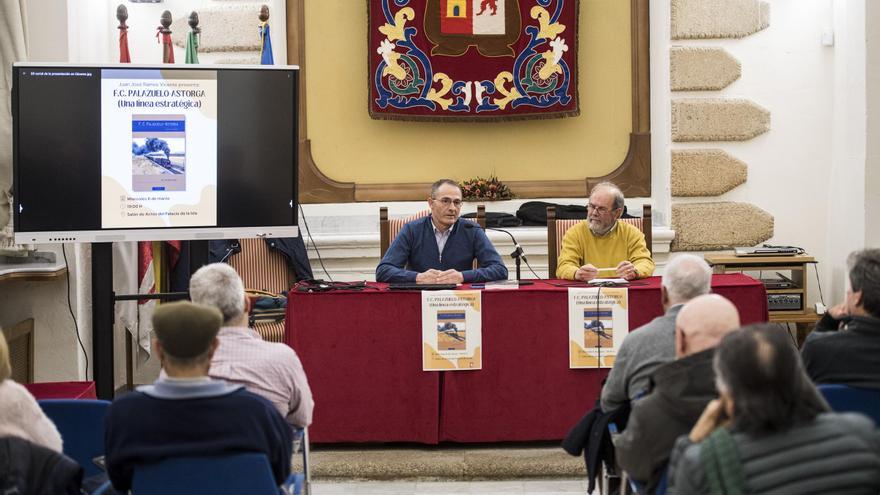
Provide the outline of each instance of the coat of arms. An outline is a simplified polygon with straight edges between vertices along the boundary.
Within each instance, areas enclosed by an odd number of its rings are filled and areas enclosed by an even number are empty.
[[[577,0],[368,0],[370,20],[369,25],[370,117],[380,119],[417,120],[477,120],[484,121],[572,116],[579,114],[577,95]]]

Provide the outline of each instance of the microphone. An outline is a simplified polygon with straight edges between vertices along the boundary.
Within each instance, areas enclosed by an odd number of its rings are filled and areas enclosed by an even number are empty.
[[[511,239],[514,245],[515,249],[513,253],[510,256],[516,260],[516,278],[520,285],[531,285],[532,281],[521,281],[521,265],[520,260],[525,260],[527,263],[527,259],[522,248],[512,233],[504,229],[487,227],[483,229],[502,232],[508,235]],[[466,221],[461,223],[466,229],[481,228],[477,223]]]

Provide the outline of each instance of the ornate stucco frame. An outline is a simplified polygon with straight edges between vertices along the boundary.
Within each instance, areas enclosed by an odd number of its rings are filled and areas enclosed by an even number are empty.
[[[610,174],[600,177],[588,177],[580,180],[530,181],[511,181],[507,183],[520,198],[564,197],[585,197],[595,183],[610,180],[620,185],[626,197],[649,197],[651,193],[650,98],[650,47],[649,0],[631,0],[632,124],[628,152],[621,164]],[[304,203],[334,203],[338,202],[423,200],[429,183],[395,183],[367,184],[338,182],[326,177],[316,165],[312,156],[308,134],[306,111],[307,105],[301,103],[298,123],[300,135],[299,158],[299,200]],[[305,21],[303,0],[287,0],[287,40],[288,63],[300,66],[299,102],[306,102],[305,72],[307,68],[305,53]]]

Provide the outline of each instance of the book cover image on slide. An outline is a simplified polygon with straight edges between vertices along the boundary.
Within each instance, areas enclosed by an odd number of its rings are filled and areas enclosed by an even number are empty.
[[[137,192],[152,191],[186,191],[186,120],[184,115],[132,115],[132,190]]]

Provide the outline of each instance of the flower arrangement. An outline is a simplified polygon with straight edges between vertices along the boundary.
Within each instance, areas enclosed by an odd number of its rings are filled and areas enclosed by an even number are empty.
[[[464,200],[505,200],[512,199],[514,196],[507,185],[502,182],[493,174],[487,178],[478,177],[466,180],[461,183],[462,194]]]

